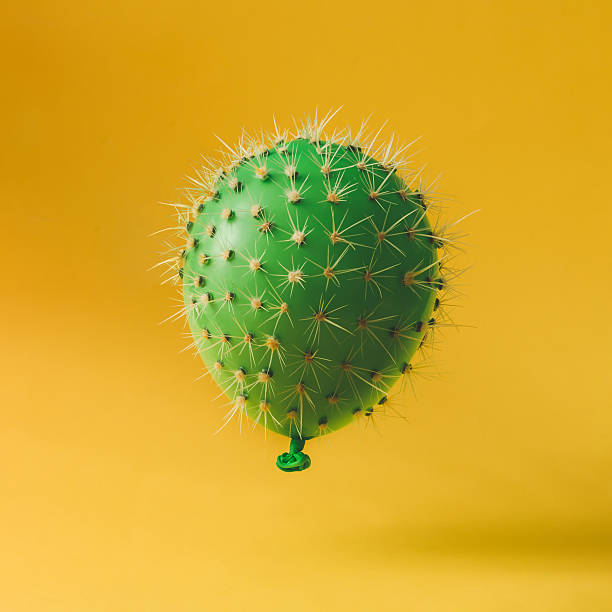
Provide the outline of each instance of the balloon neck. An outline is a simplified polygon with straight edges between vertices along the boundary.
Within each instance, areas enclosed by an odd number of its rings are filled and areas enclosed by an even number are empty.
[[[306,469],[312,464],[309,456],[302,452],[305,444],[305,439],[299,438],[292,438],[290,444],[289,452],[283,453],[277,457],[276,464],[279,469],[285,472],[301,471]]]

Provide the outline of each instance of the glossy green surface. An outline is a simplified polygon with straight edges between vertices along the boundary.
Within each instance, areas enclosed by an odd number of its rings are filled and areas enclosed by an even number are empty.
[[[270,429],[291,437],[312,437],[329,433],[347,424],[383,399],[419,346],[428,328],[439,283],[436,247],[420,195],[407,191],[403,181],[357,149],[299,139],[244,161],[216,182],[217,195],[207,200],[188,231],[192,239],[183,256],[183,290],[190,328],[208,370],[230,400],[229,414],[244,412]],[[303,245],[291,240],[296,232],[305,234]],[[421,272],[405,286],[406,272]],[[258,177],[257,168],[267,169],[265,178]],[[254,308],[253,298],[261,300],[262,308]],[[290,178],[292,164],[297,170],[297,176]]]

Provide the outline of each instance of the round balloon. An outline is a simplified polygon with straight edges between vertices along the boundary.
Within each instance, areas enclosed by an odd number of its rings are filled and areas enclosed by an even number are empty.
[[[195,346],[213,379],[228,398],[229,410],[223,422],[246,418],[291,439],[289,452],[279,455],[276,465],[284,471],[298,471],[310,466],[310,459],[303,451],[305,440],[330,434],[383,405],[393,384],[412,370],[411,360],[438,323],[436,312],[447,283],[442,266],[451,238],[433,228],[428,217],[429,201],[416,170],[411,170],[405,147],[366,136],[365,131],[324,134],[331,113],[320,121],[306,121],[293,134],[285,130],[253,137],[244,135],[237,146],[224,145],[228,151],[219,164],[207,163],[197,171],[187,192],[190,202],[179,210],[187,238],[174,263],[182,284],[184,308]]]

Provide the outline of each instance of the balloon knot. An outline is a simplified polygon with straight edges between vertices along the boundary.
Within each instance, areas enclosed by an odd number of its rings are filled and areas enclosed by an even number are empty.
[[[279,469],[286,472],[302,471],[306,469],[312,464],[309,456],[301,451],[303,450],[305,443],[305,439],[292,438],[290,444],[289,452],[283,453],[277,457],[276,464]]]

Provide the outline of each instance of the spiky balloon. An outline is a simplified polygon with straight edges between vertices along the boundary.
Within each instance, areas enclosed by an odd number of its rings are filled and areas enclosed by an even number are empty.
[[[284,471],[299,471],[311,465],[309,457],[302,452],[305,440],[335,431],[359,417],[366,418],[385,402],[390,389],[400,377],[411,374],[413,357],[437,325],[436,314],[447,280],[440,268],[451,240],[431,225],[427,215],[429,202],[415,172],[405,160],[405,149],[367,137],[364,124],[356,135],[347,131],[329,136],[323,133],[332,113],[320,121],[307,121],[292,134],[280,131],[254,139],[244,135],[237,147],[228,147],[225,161],[218,167],[206,165],[197,172],[187,193],[194,209],[178,208],[188,240],[176,258],[174,272],[182,281],[184,308],[195,346],[211,375],[228,398],[230,407],[224,421],[246,417],[292,439],[290,451],[279,456],[276,464]]]

